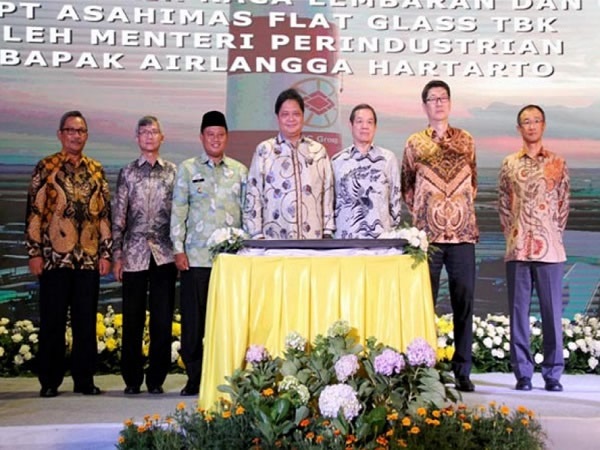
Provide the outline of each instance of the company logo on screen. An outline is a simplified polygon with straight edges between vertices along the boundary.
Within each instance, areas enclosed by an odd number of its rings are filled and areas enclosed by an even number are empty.
[[[332,126],[336,123],[338,115],[338,110],[335,84],[323,78],[315,77],[302,80],[293,86],[303,97],[305,104],[305,125],[309,127],[318,128],[327,128]]]

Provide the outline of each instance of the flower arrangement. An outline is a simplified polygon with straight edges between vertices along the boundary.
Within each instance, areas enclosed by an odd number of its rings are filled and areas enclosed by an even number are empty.
[[[39,339],[38,334],[39,328],[35,326],[30,320],[20,320],[12,323],[8,318],[0,318],[0,376],[17,376],[31,373],[34,368],[35,360],[35,356],[37,352]]]
[[[215,230],[207,240],[207,246],[212,259],[215,259],[219,253],[235,253],[243,247],[243,240],[247,239],[247,235],[242,229],[231,227],[223,227]]]
[[[414,340],[403,353],[368,338],[366,348],[358,344],[349,325],[343,321],[332,324],[326,336],[319,335],[311,345],[295,332],[288,337],[283,357],[273,357],[260,345],[251,346],[246,353],[246,367],[237,369],[219,389],[231,396],[231,401],[222,399],[209,411],[202,410],[186,411],[185,404],[178,405],[176,412],[163,420],[146,416],[142,424],[137,425],[130,419],[126,421],[118,442],[119,449],[148,448],[178,449],[183,448],[221,449],[226,448],[272,449],[387,449],[410,448],[472,449],[489,448],[544,449],[545,435],[533,412],[522,406],[513,412],[507,407],[494,404],[471,410],[456,403],[455,390],[446,386],[451,379],[445,372],[436,369],[435,351],[422,339]]]
[[[563,352],[565,359],[565,373],[578,374],[584,373],[600,375],[600,322],[598,318],[577,314],[572,320],[563,319]],[[38,327],[29,320],[12,321],[7,318],[0,318],[0,376],[11,376],[30,375],[35,372],[35,360],[38,349]],[[488,315],[484,317],[474,316],[474,331],[473,354],[474,369],[479,372],[511,372],[510,362],[509,317],[501,315]],[[120,360],[122,328],[122,315],[109,306],[106,314],[98,313],[96,326],[98,345],[98,373],[118,373],[120,369]],[[454,339],[451,313],[436,318],[437,336],[437,360],[444,363],[451,361],[454,351]],[[182,373],[183,364],[179,355],[181,327],[181,316],[175,313],[172,326],[171,373]],[[530,320],[532,353],[538,370],[540,369],[543,356],[541,329],[541,321],[533,316]],[[288,336],[287,347],[302,349],[306,346],[306,339],[296,334]],[[148,355],[149,345],[148,318],[144,332],[143,346],[144,356]],[[67,331],[67,353],[71,346],[71,330],[69,325]]]
[[[378,237],[381,239],[404,239],[408,242],[404,248],[404,252],[412,256],[414,260],[414,266],[428,260],[432,253],[437,252],[437,248],[429,244],[426,232],[415,227],[409,227],[408,225],[404,225],[404,227],[384,232]]]

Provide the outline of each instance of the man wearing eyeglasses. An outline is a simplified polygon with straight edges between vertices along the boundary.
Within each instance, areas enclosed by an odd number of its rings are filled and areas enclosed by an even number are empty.
[[[29,271],[39,278],[39,303],[40,325],[38,361],[41,397],[56,397],[64,378],[65,366],[65,335],[67,318],[70,314],[72,334],[71,373],[74,383],[74,392],[86,395],[97,395],[102,392],[93,382],[97,352],[96,335],[96,318],[99,290],[99,277],[109,273],[112,248],[109,189],[103,168],[100,163],[83,154],[88,135],[87,123],[80,111],[68,111],[61,117],[57,136],[62,146],[60,151],[41,160],[34,169],[27,199],[25,241],[29,258]]]
[[[435,304],[438,298],[441,270],[445,266],[448,277],[448,284],[453,316],[455,347],[452,363],[457,390],[471,393],[475,388],[470,379],[472,364],[472,329],[475,279],[476,275],[475,248],[479,235],[474,206],[477,189],[477,176],[474,138],[466,131],[449,125],[451,106],[450,86],[440,80],[431,80],[424,88],[421,95],[423,108],[428,120],[428,128],[410,136],[406,142],[401,169],[402,196],[412,216],[414,226],[426,231],[429,241],[439,249],[432,256],[430,262],[430,280]]]
[[[140,156],[121,169],[118,177],[116,194],[113,204],[113,273],[117,281],[122,281],[123,315],[123,327],[121,365],[121,372],[126,385],[124,393],[128,395],[139,394],[144,378],[144,357],[142,351],[142,345],[147,306],[150,313],[149,322],[150,344],[145,381],[148,392],[152,394],[162,394],[164,381],[168,373],[171,362],[172,321],[174,305],[177,270],[174,263],[173,246],[170,237],[170,220],[173,190],[177,169],[175,164],[162,158],[159,153],[164,137],[160,123],[155,116],[145,116],[138,120],[136,128],[136,141],[140,150]]]
[[[535,365],[530,350],[530,324],[529,319],[533,288],[537,291],[542,321],[543,347],[543,359],[541,371],[546,391],[559,392],[563,390],[560,380],[564,367],[562,321],[562,282],[566,257],[563,236],[569,212],[569,176],[565,160],[547,149],[543,144],[542,139],[546,124],[544,111],[539,105],[527,105],[520,110],[517,116],[517,130],[522,138],[522,148],[504,159],[499,176],[499,212],[501,225],[506,241],[505,257],[510,317],[510,351],[512,368],[517,380],[516,390],[532,391],[531,379]]]

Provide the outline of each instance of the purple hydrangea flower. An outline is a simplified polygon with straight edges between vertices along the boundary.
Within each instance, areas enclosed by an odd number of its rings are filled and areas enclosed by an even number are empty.
[[[408,345],[406,354],[407,354],[408,363],[412,366],[419,366],[434,367],[436,363],[436,352],[427,341],[422,338],[416,338]]]
[[[388,376],[390,376],[395,373],[398,374],[404,369],[405,365],[405,361],[403,356],[399,353],[395,351],[390,349],[386,349],[380,354],[376,356],[374,362],[374,366],[376,373],[382,374]]]
[[[252,364],[257,364],[261,362],[269,359],[269,353],[263,345],[250,345],[246,353],[246,361]]]
[[[357,372],[359,368],[358,357],[353,354],[347,354],[349,355],[344,355],[338,359],[334,366],[337,378],[340,382],[344,382],[351,377]]]

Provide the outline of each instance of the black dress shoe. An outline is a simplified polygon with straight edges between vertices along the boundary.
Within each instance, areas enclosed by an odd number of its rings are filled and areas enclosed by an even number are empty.
[[[475,389],[475,387],[468,376],[458,376],[456,379],[455,386],[456,384],[456,389],[463,392],[473,392]]]
[[[515,389],[521,391],[530,391],[532,390],[532,386],[531,379],[528,377],[523,377],[519,378],[516,384]]]
[[[180,391],[180,395],[183,396],[191,396],[198,395],[199,391],[199,386],[195,386],[190,384],[186,384],[182,390]]]
[[[559,392],[563,391],[563,387],[561,383],[557,380],[552,378],[550,378],[546,380],[545,384],[545,388],[547,391],[554,392]]]
[[[155,386],[153,387],[148,387],[148,393],[153,394],[163,394],[164,392],[162,386]]]
[[[140,394],[141,390],[140,391],[140,387],[136,386],[127,386],[124,390],[124,394],[129,395],[133,395]]]
[[[56,397],[58,394],[58,392],[57,388],[42,388],[40,391],[40,397],[47,398]]]
[[[85,395],[99,395],[103,393],[101,389],[95,385],[91,385],[91,386],[82,387],[78,386],[75,386],[73,392],[75,393],[79,393]]]

